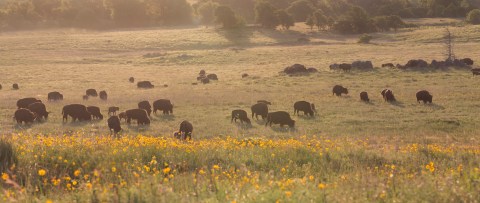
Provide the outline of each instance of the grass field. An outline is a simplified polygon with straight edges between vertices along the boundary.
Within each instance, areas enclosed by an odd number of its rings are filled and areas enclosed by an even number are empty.
[[[381,201],[478,202],[480,154],[478,131],[480,107],[479,81],[468,70],[455,68],[439,71],[403,71],[381,67],[369,72],[353,71],[349,73],[329,71],[328,64],[370,59],[376,67],[388,62],[405,64],[409,59],[442,60],[444,52],[442,41],[443,24],[429,19],[415,22],[423,26],[391,32],[373,34],[372,44],[357,44],[358,37],[311,31],[308,27],[298,26],[289,31],[274,31],[252,28],[230,31],[194,27],[139,30],[96,31],[67,29],[0,33],[0,99],[0,131],[4,139],[13,143],[19,158],[17,180],[21,189],[4,185],[2,197],[11,201],[76,201],[83,202],[106,201],[123,202],[192,201],[221,202],[324,201],[352,202]],[[153,100],[168,98],[174,103],[174,116],[153,115],[150,127],[123,124],[122,140],[109,139],[105,120],[85,123],[62,123],[61,110],[64,105],[74,103],[99,106],[106,116],[108,106],[118,106],[123,110],[135,108],[141,100]],[[293,114],[293,103],[302,99],[316,104],[318,115],[313,118],[292,115],[297,124],[294,130],[278,127],[265,127],[262,120],[254,120],[251,128],[230,123],[230,111],[240,108],[250,113],[250,106],[260,99],[271,100],[270,111],[285,110]],[[17,100],[24,97],[36,97],[43,100],[51,112],[48,121],[30,126],[18,125],[12,119]],[[480,26],[449,27],[456,37],[455,52],[457,57],[480,61]],[[180,143],[170,138],[182,120],[188,120],[194,124],[193,143]],[[290,77],[278,74],[286,67],[296,63],[317,68],[319,72],[308,76]],[[218,74],[219,80],[207,85],[192,85],[201,69]],[[108,91],[109,99],[105,102],[95,97],[83,102],[82,97],[89,88]],[[415,93],[424,88],[433,94],[433,105],[416,103]],[[156,88],[142,91],[127,80],[132,76],[139,80],[151,80]],[[399,103],[385,103],[379,93],[384,88],[392,88]],[[349,96],[333,97],[331,88],[338,83],[349,89]],[[66,99],[60,102],[46,102],[49,91],[61,91]],[[372,102],[368,104],[361,102],[358,95],[362,91],[367,91]],[[297,39],[306,36],[312,40],[307,44],[298,43]],[[11,90],[12,83],[20,84],[20,90]],[[38,176],[39,170],[46,170],[46,175]],[[156,166],[148,166],[156,156]],[[241,79],[242,73],[248,73],[250,77]],[[81,170],[81,176],[74,176],[77,170]],[[455,24],[456,20],[448,20],[448,24]],[[169,167],[173,172],[163,173]],[[52,186],[57,179],[63,180]]]

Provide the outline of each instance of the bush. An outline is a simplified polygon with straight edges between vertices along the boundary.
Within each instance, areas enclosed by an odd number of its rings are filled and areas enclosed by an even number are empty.
[[[3,173],[9,170],[13,165],[17,163],[17,158],[12,146],[11,143],[8,142],[3,140],[0,140],[0,173]]]
[[[467,22],[475,25],[478,24],[480,24],[480,9],[475,9],[471,11],[467,14],[466,20]]]
[[[367,34],[363,34],[362,37],[361,35],[358,41],[358,43],[361,43],[366,44],[370,43],[370,42],[373,38],[372,36]]]

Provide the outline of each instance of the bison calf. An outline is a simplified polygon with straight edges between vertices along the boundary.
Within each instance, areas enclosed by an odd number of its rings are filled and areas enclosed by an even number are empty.
[[[233,110],[231,116],[231,121],[232,123],[235,119],[235,123],[236,122],[238,118],[241,122],[241,123],[245,122],[250,125],[251,125],[251,123],[250,119],[249,119],[246,111],[239,109],[235,110]]]

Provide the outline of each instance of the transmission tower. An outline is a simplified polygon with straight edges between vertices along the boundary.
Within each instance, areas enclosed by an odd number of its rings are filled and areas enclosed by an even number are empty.
[[[455,55],[453,51],[453,36],[447,27],[445,33],[444,37],[444,41],[446,48],[446,52],[445,54],[447,58],[446,61],[449,62],[453,62],[455,59]]]

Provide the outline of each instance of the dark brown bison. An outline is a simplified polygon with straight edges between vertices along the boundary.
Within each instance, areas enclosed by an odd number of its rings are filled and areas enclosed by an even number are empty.
[[[339,65],[338,68],[344,71],[344,72],[348,72],[351,71],[352,67],[352,65],[350,64],[343,63]]]
[[[98,95],[97,91],[94,89],[87,89],[86,91],[86,95],[89,96],[97,97]]]
[[[139,109],[143,109],[147,112],[148,116],[151,116],[152,108],[152,107],[149,102],[150,101],[142,101],[138,103],[138,107]]]
[[[180,124],[179,132],[175,132],[174,137],[178,139],[185,140],[190,140],[192,139],[193,125],[189,122],[185,120]]]
[[[387,89],[383,89],[381,93],[385,101],[389,102],[393,102],[397,100],[395,98],[393,92],[394,91]]]
[[[316,112],[315,107],[315,105],[306,101],[298,101],[294,103],[294,116],[295,114],[299,115],[299,112],[302,111],[303,111],[305,115],[309,115],[313,117],[314,116],[314,112]]]
[[[311,67],[309,68],[307,68],[307,72],[311,73],[315,73],[319,71],[315,68]]]
[[[361,101],[368,102],[370,101],[368,95],[368,93],[366,92],[362,92],[361,91],[360,96]]]
[[[68,105],[65,105],[62,110],[63,120],[63,121],[67,121],[68,120],[68,116],[71,116],[73,120],[71,121],[73,122],[77,120],[77,119],[80,121],[88,121],[92,120],[92,117],[90,113],[88,112],[87,107],[81,104],[72,104]]]
[[[137,120],[137,124],[140,125],[148,125],[150,124],[150,120],[148,116],[147,111],[143,109],[131,109],[124,112],[126,113],[127,123],[130,124],[132,119],[135,120]]]
[[[16,104],[18,108],[27,108],[28,106],[29,105],[36,102],[42,102],[42,101],[35,98],[28,97],[30,98],[23,98],[18,100]]]
[[[274,112],[268,113],[267,117],[267,121],[265,125],[266,127],[268,124],[272,125],[272,123],[275,124],[280,124],[281,127],[283,127],[283,125],[287,125],[291,128],[293,128],[295,125],[295,121],[291,119],[290,114],[284,111],[276,111],[278,112]]]
[[[28,109],[32,112],[36,114],[37,119],[48,119],[49,112],[46,111],[46,109],[45,104],[44,104],[41,102],[36,102],[31,104],[26,108]]]
[[[89,98],[89,96],[88,95],[84,95],[82,96],[83,100],[88,100]]]
[[[300,64],[294,64],[294,65],[287,67],[284,69],[284,73],[291,75],[292,74],[301,74],[308,73],[308,72],[307,68],[304,65]]]
[[[106,91],[100,91],[99,94],[100,99],[104,100],[108,100],[107,99],[108,96]]]
[[[48,93],[48,101],[54,101],[63,100],[63,95],[59,92],[56,91]]]
[[[258,121],[258,115],[261,115],[262,119],[265,119],[267,117],[268,113],[268,108],[267,104],[263,103],[258,103],[251,106],[252,116],[252,120],[254,116]]]
[[[206,75],[206,71],[204,70],[200,70],[199,75],[201,76],[205,76]]]
[[[87,109],[87,111],[91,114],[93,119],[97,119],[101,120],[103,119],[103,115],[102,115],[99,107],[95,106],[88,106]]]
[[[154,85],[149,81],[141,81],[137,83],[137,87],[140,88],[144,88],[148,89],[150,88],[154,88]]]
[[[251,125],[251,123],[250,119],[249,119],[246,111],[239,109],[235,110],[233,110],[231,116],[231,121],[232,123],[235,119],[235,123],[236,122],[238,118],[241,122],[241,123],[245,122],[250,125]]]
[[[466,58],[459,60],[461,61],[465,64],[470,66],[474,64],[474,61],[470,58]]]
[[[14,114],[14,118],[17,122],[18,124],[22,124],[22,122],[26,124],[31,123],[36,119],[36,114],[29,110],[24,108],[20,108],[16,110]]]
[[[118,116],[111,116],[107,121],[108,126],[110,130],[111,133],[113,130],[113,134],[116,134],[122,130],[120,120]]]
[[[473,76],[478,75],[480,75],[480,68],[475,68],[471,69],[471,71],[473,75]]]
[[[213,80],[218,80],[218,78],[216,74],[208,74],[207,77],[208,79]]]
[[[269,105],[273,104],[272,103],[266,100],[258,100],[257,103],[263,103]]]
[[[242,73],[242,78],[250,77],[249,76],[249,74],[245,73],[243,75]]]
[[[134,77],[130,77],[129,80],[130,83],[134,83],[135,80]]]
[[[204,84],[208,84],[210,81],[210,79],[205,77],[201,79],[201,82]]]
[[[433,96],[426,90],[421,90],[416,93],[417,102],[423,101],[424,103],[424,104],[428,102],[428,103],[432,103],[432,100]]]
[[[14,90],[18,90],[19,89],[19,85],[16,83],[15,82],[12,86],[12,87]]]
[[[386,67],[393,68],[395,67],[393,63],[385,63],[384,65],[383,63],[381,67],[384,68]]]
[[[108,108],[108,115],[116,115],[116,112],[119,111],[120,108],[115,106],[112,106]]]
[[[163,111],[163,114],[173,114],[173,105],[170,100],[166,99],[160,99],[153,102],[153,111],[156,115],[157,110],[159,110]]]
[[[334,86],[332,91],[334,95],[339,96],[341,96],[343,94],[348,94],[348,89],[343,87],[344,86],[338,85],[336,85]]]
[[[120,120],[120,122],[123,118],[126,122],[127,119],[126,112],[122,112],[118,114],[118,116]]]

